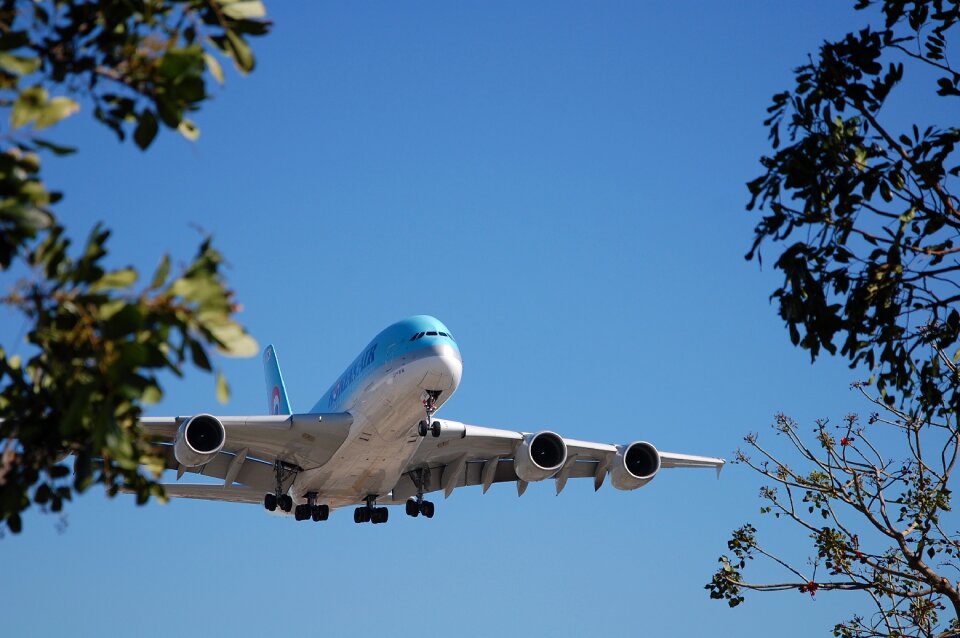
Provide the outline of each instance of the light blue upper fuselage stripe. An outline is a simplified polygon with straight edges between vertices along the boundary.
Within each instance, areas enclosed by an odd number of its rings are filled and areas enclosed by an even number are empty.
[[[373,372],[382,368],[391,361],[405,356],[409,359],[411,354],[426,347],[441,345],[452,347],[453,351],[459,356],[459,349],[455,341],[449,337],[426,335],[412,342],[411,337],[422,332],[450,332],[439,319],[426,315],[416,315],[393,324],[377,335],[325,393],[313,408],[314,412],[332,411],[341,407],[357,388],[363,387],[365,381]]]

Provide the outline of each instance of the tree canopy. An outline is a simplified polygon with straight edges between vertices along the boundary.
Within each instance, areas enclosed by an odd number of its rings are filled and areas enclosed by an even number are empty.
[[[173,129],[188,140],[196,140],[200,130],[190,118],[210,96],[211,82],[224,83],[222,60],[229,60],[240,73],[250,72],[256,63],[248,39],[266,34],[270,27],[262,2],[243,0],[38,1],[29,3],[6,0],[0,3],[0,107],[7,112],[6,134],[0,137],[0,270],[25,272],[0,301],[25,316],[27,345],[24,355],[17,354],[21,344],[6,342],[0,346],[0,521],[13,533],[22,530],[21,512],[32,504],[57,512],[73,494],[101,482],[112,495],[122,488],[136,492],[140,503],[164,494],[156,481],[164,460],[136,426],[143,406],[163,397],[157,374],[166,369],[180,377],[188,364],[212,372],[211,349],[234,355],[252,355],[258,347],[235,318],[238,307],[224,277],[222,257],[208,238],[201,242],[193,261],[175,269],[169,255],[158,256],[159,265],[144,284],[133,267],[111,269],[107,264],[109,230],[102,224],[95,227],[77,251],[54,207],[63,195],[46,187],[41,178],[41,157],[76,152],[48,138],[48,129],[67,116],[89,112],[122,140],[131,139],[140,149],[148,149],[162,128]],[[217,375],[218,398],[226,400],[228,387],[219,371]]]
[[[750,522],[735,530],[708,588],[711,596],[737,606],[747,591],[793,590],[813,596],[822,591],[857,591],[873,604],[874,613],[859,613],[834,625],[834,635],[849,637],[958,635],[960,611],[956,569],[960,545],[956,519],[949,516],[960,435],[957,419],[959,405],[960,263],[960,204],[953,194],[960,169],[956,154],[960,131],[950,119],[960,93],[960,75],[949,62],[948,43],[960,18],[960,3],[946,1],[858,0],[856,7],[880,22],[821,45],[818,54],[794,70],[794,88],[774,96],[766,122],[773,151],[760,159],[764,172],[749,184],[749,209],[762,212],[747,259],[760,260],[764,251],[778,251],[774,264],[784,281],[772,294],[793,343],[809,351],[814,361],[824,352],[845,357],[852,368],[871,376],[864,384],[854,384],[874,404],[868,420],[851,413],[838,425],[818,420],[811,441],[791,418],[778,414],[773,428],[781,444],[766,445],[756,433],[746,436],[747,447],[736,459],[764,477],[761,512],[805,529],[811,541],[805,562],[796,548],[774,549],[760,540],[762,534]],[[750,580],[743,573],[755,558],[782,572],[783,578],[768,582]],[[927,121],[936,113],[947,113],[947,121]]]
[[[773,266],[783,272],[783,284],[772,293],[792,340],[816,358],[822,350],[848,358],[852,367],[862,366],[876,373],[876,386],[889,404],[908,403],[927,414],[958,410],[960,399],[957,384],[935,354],[936,347],[952,353],[960,338],[957,234],[960,229],[960,209],[953,191],[960,168],[955,152],[960,130],[951,123],[905,122],[885,117],[884,107],[903,83],[907,68],[913,73],[912,95],[902,97],[918,108],[931,98],[952,101],[960,95],[960,73],[953,71],[947,57],[947,39],[960,16],[956,2],[859,1],[857,9],[880,8],[885,23],[882,28],[867,27],[821,46],[818,56],[794,70],[795,88],[775,95],[766,122],[774,153],[761,159],[765,172],[748,184],[752,196],[748,208],[763,211],[748,258],[761,259],[761,249],[771,244],[783,248]]]

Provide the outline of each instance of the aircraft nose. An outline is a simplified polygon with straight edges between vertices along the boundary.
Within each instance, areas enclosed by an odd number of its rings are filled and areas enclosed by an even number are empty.
[[[429,362],[419,385],[423,390],[438,390],[452,392],[459,384],[462,373],[462,362],[458,354],[450,348],[438,348],[436,353],[429,357]]]

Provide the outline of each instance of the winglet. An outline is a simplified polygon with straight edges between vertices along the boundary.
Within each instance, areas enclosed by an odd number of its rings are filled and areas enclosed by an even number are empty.
[[[726,463],[725,459],[721,459],[722,463],[716,466],[716,471],[718,481],[719,480],[721,472]]]
[[[268,408],[269,414],[292,414],[274,346],[271,344],[264,350],[263,355],[264,370],[266,385]]]

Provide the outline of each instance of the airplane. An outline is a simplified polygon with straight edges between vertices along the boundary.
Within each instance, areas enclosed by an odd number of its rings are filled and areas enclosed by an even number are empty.
[[[514,482],[521,497],[529,483],[553,478],[558,495],[570,478],[592,478],[598,491],[608,475],[616,490],[633,490],[648,484],[662,468],[715,468],[719,477],[724,459],[663,452],[645,440],[616,445],[567,439],[551,431],[525,432],[472,425],[433,417],[458,388],[463,371],[460,349],[450,330],[434,317],[419,314],[390,325],[370,342],[307,413],[292,413],[274,346],[268,346],[263,353],[269,416],[216,416],[208,413],[174,417],[141,417],[140,427],[165,449],[168,469],[176,469],[178,482],[186,472],[222,479],[222,484],[164,484],[167,496],[257,504],[272,512],[292,513],[297,521],[326,521],[334,510],[354,506],[355,523],[386,523],[390,505],[404,505],[407,516],[433,518],[436,506],[423,496],[442,490],[446,498],[459,487],[480,485],[485,494],[493,483]]]

